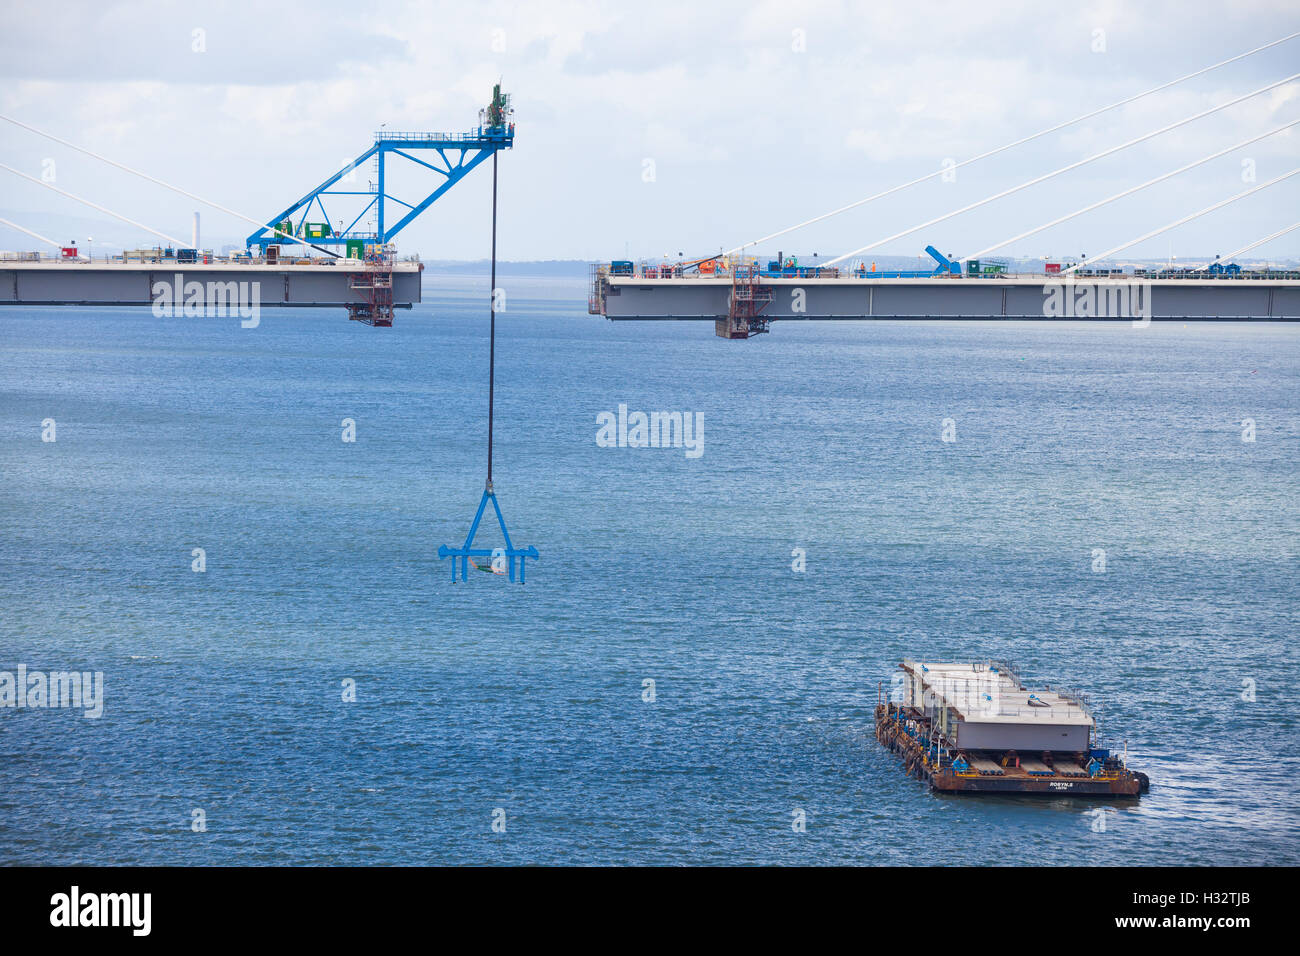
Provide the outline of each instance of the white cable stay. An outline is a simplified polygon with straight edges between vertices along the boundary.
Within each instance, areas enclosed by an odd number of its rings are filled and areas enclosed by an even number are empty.
[[[1299,72],[1185,118],[1019,184],[958,209],[916,225],[832,259],[822,265],[831,266],[919,230],[929,227],[1083,166],[1237,104],[1248,99],[1300,78]]]
[[[24,233],[38,240],[46,243],[60,249],[63,248],[62,244],[37,233],[1,217],[0,218],[0,223],[8,227]]]
[[[1219,258],[1223,261],[1228,261],[1240,255],[1281,236],[1300,228],[1300,222],[1297,222],[1231,252]],[[1209,268],[1210,264],[1208,264],[1193,271],[1203,271]]]
[[[0,114],[0,119],[25,129],[38,135],[96,159],[213,208],[295,242],[301,243],[338,258],[339,254],[315,245],[301,238],[285,232],[274,226],[243,214],[119,162],[4,114]]]
[[[832,217],[926,181],[942,174],[993,156],[1128,104],[1299,37],[1299,31],[1260,46],[1115,102],[972,157],[898,185],[823,214],[746,243],[720,254],[724,256],[736,254],[746,249]]]
[[[0,168],[4,169],[36,184],[47,188],[138,228],[149,232],[181,247],[186,245],[185,241],[161,232],[97,204],[87,199],[75,195],[4,164],[0,162]]]
[[[1089,212],[1211,161],[1239,149],[1300,124],[1300,118],[1267,132],[1245,140],[1194,161],[1137,185],[1014,236],[995,243],[969,255],[961,257],[963,261],[970,259],[978,259],[991,252]]]
[[[1112,248],[1100,254],[1084,259],[1067,269],[1062,270],[1061,275],[1066,275],[1095,262],[1105,259],[1118,252],[1177,227],[1283,181],[1300,173],[1300,166],[1290,171],[1196,212]]]

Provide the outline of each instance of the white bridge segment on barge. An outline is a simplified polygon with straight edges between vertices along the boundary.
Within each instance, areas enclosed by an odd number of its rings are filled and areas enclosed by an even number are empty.
[[[956,748],[974,750],[997,750],[1079,752],[1089,750],[1095,719],[1078,701],[1050,691],[1023,690],[1018,681],[990,665],[944,662],[922,662],[906,659],[901,664],[905,679],[905,703],[922,711]]]
[[[993,723],[1027,723],[1092,727],[1094,719],[1078,702],[1050,691],[1033,691],[1021,688],[1019,682],[989,666],[955,662],[922,662],[905,659],[901,669],[912,678],[907,691],[909,705],[921,708],[926,706],[925,697],[933,700],[932,706],[946,706],[963,720]],[[1031,697],[1047,706],[1037,706],[1029,701]]]
[[[945,276],[910,278],[873,278],[867,277],[812,278],[763,278],[762,287],[773,290],[773,301],[762,311],[763,318],[821,320],[844,319],[905,319],[1038,320],[1059,318],[1072,320],[1141,318],[1130,310],[1099,314],[1098,300],[1145,307],[1149,297],[1150,317],[1155,320],[1300,320],[1300,279],[1198,277],[1194,278],[1083,277],[1073,281],[1038,275],[1010,275],[993,278]],[[635,276],[604,276],[604,294],[597,297],[603,314],[610,320],[714,320],[728,316],[732,282],[728,277],[647,278]],[[1066,314],[1051,314],[1049,308],[1067,294],[1074,296]],[[1080,296],[1085,287],[1094,291],[1089,315]]]

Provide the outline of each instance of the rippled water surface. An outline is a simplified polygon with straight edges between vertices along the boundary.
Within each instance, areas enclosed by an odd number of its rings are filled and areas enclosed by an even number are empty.
[[[485,477],[486,282],[438,277],[392,330],[363,329],[332,310],[267,310],[257,330],[230,319],[156,319],[146,310],[4,310],[0,327],[0,670],[103,670],[106,708],[98,720],[59,710],[0,710],[0,863],[1300,863],[1300,760],[1296,759],[1300,328],[1290,325],[785,323],[750,343],[717,340],[706,323],[613,324],[586,315],[580,282],[514,279],[499,326],[496,485],[514,540],[542,552],[523,587],[483,574],[453,587],[437,546],[463,540]],[[948,659],[1010,657],[1028,677],[1083,687],[1101,704],[1103,737],[1154,781],[1141,802],[1105,804],[1103,833],[1089,801],[937,797],[909,778],[871,736],[877,691],[903,655]],[[618,407],[703,413],[705,452],[597,447],[595,415]],[[807,572],[791,571],[793,549],[807,549]],[[356,443],[341,441],[342,419],[356,421]],[[206,572],[191,571],[193,548],[206,550]],[[794,809],[807,811],[807,833],[792,831]],[[47,418],[57,422],[57,442],[40,441]],[[940,441],[943,419],[953,419],[957,441]],[[206,813],[207,832],[192,832],[193,810]]]

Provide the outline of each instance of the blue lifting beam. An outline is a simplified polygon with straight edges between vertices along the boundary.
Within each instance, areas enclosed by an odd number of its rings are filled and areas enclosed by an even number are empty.
[[[452,557],[452,582],[456,581],[458,576],[457,559],[459,559],[459,580],[468,580],[469,559],[474,556],[491,558],[493,563],[492,570],[501,573],[497,563],[504,557],[510,582],[516,581],[516,560],[519,583],[525,583],[525,559],[539,559],[539,553],[534,545],[520,550],[513,545],[490,480],[486,486],[463,547],[453,549],[443,544],[438,551],[439,560]],[[505,542],[505,547],[495,549],[473,548],[473,540],[490,499]]]
[[[286,220],[292,227],[283,230],[316,246],[346,245],[349,240],[370,244],[387,244],[414,219],[488,157],[513,146],[515,128],[508,118],[510,112],[508,99],[497,87],[492,105],[482,113],[480,126],[466,133],[408,132],[378,131],[372,147],[280,213],[247,238],[247,247],[263,250],[269,245],[290,241],[276,232]],[[440,175],[443,180],[422,200],[413,204],[388,194],[386,187],[388,158],[394,155]],[[352,209],[358,196],[369,200],[348,226],[337,230],[325,207],[325,197],[352,197]],[[366,191],[333,188],[343,180],[346,188],[358,168],[374,157],[377,181],[369,183]],[[377,227],[373,232],[357,227],[372,210]],[[314,209],[318,210],[322,221],[309,229],[308,219]],[[427,161],[412,154],[418,151],[430,154]],[[396,206],[397,221],[390,223],[390,212]]]

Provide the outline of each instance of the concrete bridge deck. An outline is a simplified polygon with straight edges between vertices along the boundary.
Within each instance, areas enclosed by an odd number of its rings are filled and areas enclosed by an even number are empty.
[[[304,307],[343,306],[367,301],[367,270],[364,264],[306,264],[221,261],[210,263],[23,260],[0,260],[0,305],[151,306],[157,301],[160,284],[168,286],[175,297],[177,287],[182,290],[178,305],[188,297],[194,282],[200,283],[206,306],[217,304],[213,299],[246,294],[254,282],[258,301],[261,307]],[[421,301],[422,262],[400,261],[392,263],[393,308],[408,308]]]
[[[1209,320],[1300,321],[1300,279],[1262,278],[1206,278],[1081,277],[1072,282],[1040,274],[991,277],[942,276],[919,278],[762,278],[759,287],[771,290],[772,298],[761,314],[766,319],[834,320],[839,319],[1098,319]],[[728,277],[649,278],[633,276],[600,276],[592,290],[591,311],[614,320],[714,320],[728,316],[732,283]]]

